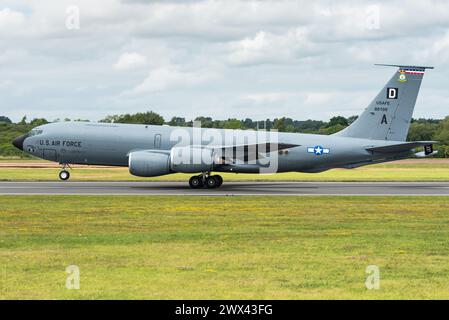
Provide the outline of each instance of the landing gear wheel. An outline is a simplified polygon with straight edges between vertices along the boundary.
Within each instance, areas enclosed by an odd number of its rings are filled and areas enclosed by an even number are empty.
[[[217,183],[216,187],[220,187],[221,186],[223,182],[223,178],[219,175],[212,176],[215,178],[215,179]]]
[[[203,187],[203,185],[202,176],[194,176],[189,179],[189,186],[193,189],[197,189]]]
[[[207,188],[211,188],[209,189],[216,188],[218,186],[218,182],[219,182],[216,178],[215,176],[210,176],[206,178],[206,184]]]
[[[59,178],[64,181],[69,179],[70,177],[70,173],[68,171],[64,170],[62,170],[59,174]]]

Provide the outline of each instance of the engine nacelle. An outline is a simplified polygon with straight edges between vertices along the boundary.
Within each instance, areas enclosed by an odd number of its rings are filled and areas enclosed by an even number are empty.
[[[214,153],[212,149],[202,147],[194,146],[187,146],[185,147],[178,147],[172,148],[170,156],[170,169],[173,171],[183,173],[190,173],[207,172],[212,171],[214,162]]]
[[[170,156],[167,154],[157,152],[147,151],[138,151],[129,153],[129,172],[133,175],[143,177],[149,177],[165,175],[171,173],[170,168]]]

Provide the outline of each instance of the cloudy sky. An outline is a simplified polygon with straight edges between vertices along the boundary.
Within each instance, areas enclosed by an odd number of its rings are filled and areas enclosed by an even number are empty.
[[[175,115],[191,119],[201,115],[224,119],[231,117],[261,119],[285,116],[300,119],[312,118],[326,120],[337,114],[347,116],[359,114],[389,78],[394,69],[373,66],[374,63],[399,63],[436,66],[425,75],[414,116],[439,118],[449,115],[449,3],[445,1],[381,1],[377,2],[351,1],[330,1],[214,1],[76,0],[0,0],[0,115],[5,115],[16,121],[24,115],[28,117],[100,119],[107,115],[152,110],[161,114],[167,119]]]

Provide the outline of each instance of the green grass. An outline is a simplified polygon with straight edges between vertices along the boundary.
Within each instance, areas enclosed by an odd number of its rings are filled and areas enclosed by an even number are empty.
[[[420,161],[420,160],[393,162],[382,164],[366,166],[355,169],[337,169],[331,170],[321,173],[291,173],[256,175],[258,174],[222,174],[226,181],[449,181],[449,161],[445,161],[441,159],[425,159]],[[189,174],[174,174],[153,178],[141,178],[130,175],[127,168],[101,167],[90,167],[83,166],[72,169],[71,181],[183,181],[187,181],[191,175]],[[14,168],[2,167],[0,170],[0,181],[53,181],[58,180],[59,168]],[[0,165],[7,163],[17,163],[18,165],[29,164],[47,164],[50,162],[39,160],[16,160],[0,159]]]
[[[168,197],[107,196],[0,196],[0,297],[4,299],[80,299],[110,298],[179,299],[251,299],[255,298],[270,299],[325,298],[336,299],[449,298],[449,209],[447,197]],[[81,273],[81,290],[67,290],[65,268],[72,264],[79,265]],[[381,274],[381,290],[367,290],[365,268],[373,264],[379,266]]]
[[[288,173],[263,175],[239,174],[222,174],[225,181],[449,181],[449,162],[443,163],[429,163],[414,163],[410,164],[406,163],[395,163],[367,166],[355,169],[337,169],[331,170],[321,173]],[[191,175],[183,174],[175,174],[153,178],[140,178],[130,175],[127,168],[111,168],[84,167],[72,169],[70,180],[77,181],[148,181],[152,180],[157,181],[187,181]],[[54,181],[58,179],[59,168],[0,168],[0,181]]]

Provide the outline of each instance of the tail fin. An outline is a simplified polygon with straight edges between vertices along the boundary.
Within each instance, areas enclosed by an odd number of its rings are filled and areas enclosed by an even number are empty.
[[[393,66],[399,68],[385,86],[353,124],[334,135],[338,136],[369,139],[376,140],[384,140],[405,141],[408,131],[415,104],[425,69],[434,69],[431,67],[394,65],[381,65],[384,66]]]

